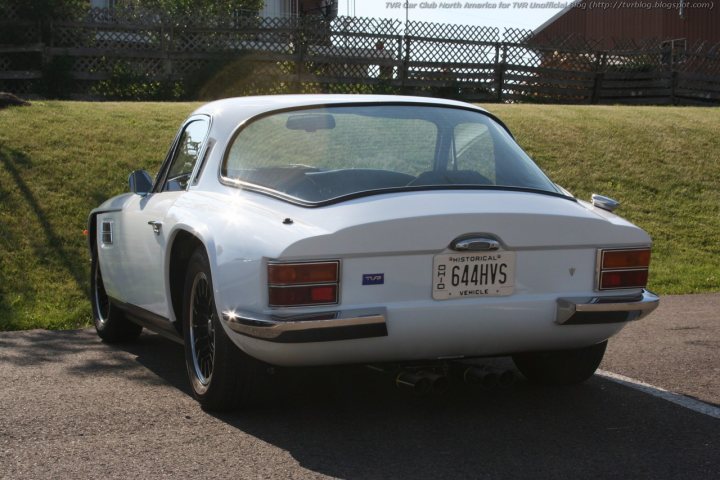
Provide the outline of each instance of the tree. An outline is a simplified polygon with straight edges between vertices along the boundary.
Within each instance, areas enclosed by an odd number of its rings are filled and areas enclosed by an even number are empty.
[[[74,20],[82,17],[89,7],[89,0],[0,0],[0,12],[14,12],[20,19],[27,20],[40,20],[44,21],[52,19],[67,19]]]
[[[189,16],[210,17],[234,16],[238,13],[257,13],[264,6],[265,0],[117,0],[116,5],[122,7],[137,8],[154,12],[173,17]]]

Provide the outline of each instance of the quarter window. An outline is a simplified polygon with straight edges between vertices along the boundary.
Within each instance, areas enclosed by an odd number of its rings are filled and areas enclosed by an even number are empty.
[[[191,175],[197,162],[207,133],[209,122],[207,119],[198,119],[186,125],[181,135],[168,171],[162,191],[178,191],[185,190]]]

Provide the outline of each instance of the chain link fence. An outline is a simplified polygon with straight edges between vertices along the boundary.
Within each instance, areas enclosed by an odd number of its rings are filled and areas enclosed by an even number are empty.
[[[102,99],[203,99],[241,95],[283,93],[400,93],[490,102],[585,103],[720,104],[720,45],[688,44],[653,39],[637,42],[616,42],[612,49],[600,49],[601,42],[569,35],[559,38],[535,37],[527,30],[420,22],[372,18],[340,17],[329,20],[320,16],[268,18],[238,14],[220,17],[173,17],[135,9],[91,9],[81,18],[35,22],[19,19],[14,11],[0,12],[0,91],[63,98]]]

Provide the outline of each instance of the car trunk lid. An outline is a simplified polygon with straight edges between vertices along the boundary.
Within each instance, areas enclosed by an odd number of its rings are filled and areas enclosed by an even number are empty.
[[[299,239],[285,248],[279,260],[340,259],[342,263],[340,302],[344,305],[361,305],[434,299],[448,300],[528,294],[589,292],[594,289],[597,247],[650,245],[650,240],[645,232],[617,216],[596,212],[593,207],[568,198],[523,192],[485,191],[454,191],[450,192],[415,192],[404,195],[381,195],[316,209],[299,209],[293,218],[294,222],[328,232]],[[464,239],[498,242],[491,250],[457,251],[456,243]],[[442,276],[439,268],[447,268],[447,277]],[[445,278],[451,281],[441,286]]]

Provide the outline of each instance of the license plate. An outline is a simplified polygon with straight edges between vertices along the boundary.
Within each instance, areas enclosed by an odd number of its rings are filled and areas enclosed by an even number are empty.
[[[489,296],[503,296],[512,295],[514,288],[515,260],[515,252],[491,252],[493,253],[455,254],[442,254],[434,256],[433,265],[433,299],[442,300]]]

